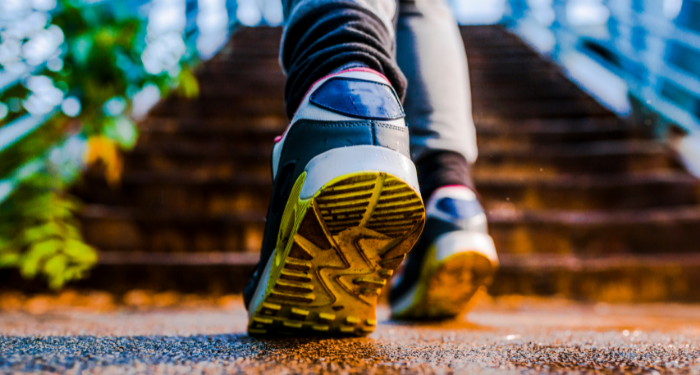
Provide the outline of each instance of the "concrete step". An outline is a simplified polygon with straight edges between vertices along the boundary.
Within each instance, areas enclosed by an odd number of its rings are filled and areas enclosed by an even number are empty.
[[[625,122],[614,116],[606,117],[576,118],[519,119],[505,119],[497,117],[483,118],[476,122],[477,132],[479,136],[501,136],[506,137],[511,135],[522,136],[554,137],[559,136],[567,136],[574,138],[593,133],[602,134],[606,134],[612,132],[627,132],[631,134],[639,129],[639,127]]]
[[[515,207],[519,209],[532,210],[562,209],[569,210],[600,210],[654,208],[688,206],[700,203],[700,181],[685,173],[666,171],[662,172],[652,171],[604,175],[562,175],[550,177],[514,178],[507,176],[476,178],[475,183],[485,206],[493,208],[502,207]]]
[[[288,119],[284,116],[272,114],[255,114],[247,116],[238,116],[234,118],[209,118],[187,117],[162,117],[150,116],[139,124],[140,134],[139,142],[146,142],[147,137],[151,134],[158,135],[166,135],[175,139],[182,137],[187,138],[198,135],[209,135],[215,138],[224,137],[259,137],[272,139],[283,132],[289,124]]]
[[[187,117],[214,118],[234,118],[256,115],[279,116],[285,116],[283,97],[278,95],[277,97],[254,98],[242,97],[234,100],[227,98],[207,98],[189,99],[174,97],[156,106],[151,112],[152,115],[158,117]]]
[[[490,178],[494,176],[509,176],[513,178],[534,178],[540,176],[554,176],[564,174],[583,174],[594,173],[598,174],[666,170],[679,170],[679,164],[673,154],[661,144],[648,141],[624,140],[626,141],[606,141],[567,145],[524,145],[514,148],[497,146],[493,147],[485,147],[479,151],[479,158],[473,168],[473,173],[476,178]]]
[[[509,175],[476,177],[475,183],[485,207],[514,207],[530,210],[562,209],[574,210],[630,209],[686,206],[700,203],[700,181],[683,172],[663,171],[652,171],[617,174],[536,176],[515,178]],[[118,189],[109,186],[99,172],[88,174],[85,183],[77,186],[76,191],[85,199],[92,201],[103,199],[104,204],[123,206],[147,206],[153,208],[168,208],[175,211],[196,213],[221,212],[234,208],[264,210],[271,194],[271,176],[267,175],[254,176],[233,174],[229,176],[186,173],[181,171],[155,172],[130,172],[123,176]]]
[[[603,117],[581,118],[512,119],[492,117],[481,117],[475,124],[479,138],[495,139],[499,138],[508,139],[513,137],[547,143],[561,142],[566,143],[574,142],[579,143],[600,140],[651,137],[648,129],[627,123],[614,116]],[[161,117],[151,116],[138,124],[141,131],[139,142],[146,143],[158,136],[168,140],[187,139],[228,139],[232,137],[244,137],[248,140],[267,142],[284,132],[288,124],[287,116],[266,115],[262,114],[233,118]]]
[[[571,209],[580,210],[645,208],[696,204],[700,194],[697,180],[684,173],[674,172],[656,172],[652,171],[610,175],[564,175],[551,177],[543,176],[514,178],[510,176],[496,176],[476,177],[475,181],[485,205],[495,207],[502,205],[519,207],[525,209]],[[271,179],[269,174],[249,175],[209,175],[170,171],[157,173],[131,172],[124,175],[118,189],[108,186],[98,172],[86,175],[88,189],[83,188],[86,184],[80,185],[75,189],[80,195],[89,200],[109,197],[108,203],[119,205],[147,205],[153,207],[167,206],[175,210],[193,210],[198,206],[197,211],[218,210],[234,206],[244,199],[252,200],[246,207],[262,207],[267,204],[271,190]]]
[[[240,210],[230,207],[223,212],[195,213],[179,210],[163,209],[87,205],[80,215],[83,225],[82,230],[86,241],[102,251],[118,251],[127,253],[136,251],[181,253],[186,252],[224,251],[234,252],[247,251],[259,251],[264,227],[264,211],[254,211],[249,207]],[[189,203],[196,206],[196,201]]]
[[[581,257],[566,255],[500,255],[501,267],[493,285],[489,289],[489,293],[495,295],[509,295],[518,294],[561,297],[582,300],[608,302],[659,302],[663,301],[690,302],[700,301],[700,274],[700,257],[697,253],[691,254],[664,253],[656,255],[605,255]]]
[[[474,173],[480,177],[485,175],[506,174],[521,177],[525,175],[552,175],[568,173],[619,173],[627,171],[676,170],[679,165],[672,151],[658,142],[643,140],[613,140],[570,144],[543,144],[503,142],[492,142],[482,145],[479,158],[474,167]],[[180,170],[192,173],[203,173],[226,170],[231,172],[255,171],[259,173],[261,169],[269,168],[272,142],[250,143],[232,138],[231,140],[203,141],[179,139],[171,141],[162,140],[156,143],[137,145],[125,160],[126,169],[132,171],[155,170]]]
[[[584,256],[611,254],[698,253],[700,247],[700,207],[693,205],[682,207],[669,207],[650,209],[582,211],[564,210],[528,210],[509,208],[486,208],[490,231],[500,253],[525,254],[572,254]]]
[[[588,117],[605,116],[609,115],[609,111],[593,101],[588,99],[584,100],[558,99],[551,99],[547,100],[512,100],[490,101],[474,101],[472,107],[473,114],[475,118],[492,116],[496,114],[502,118],[549,118],[572,117]]]

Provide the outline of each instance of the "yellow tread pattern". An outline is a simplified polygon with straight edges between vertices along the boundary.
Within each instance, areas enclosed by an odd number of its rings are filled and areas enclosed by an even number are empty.
[[[381,289],[416,241],[422,230],[425,218],[422,198],[407,183],[391,175],[380,172],[361,172],[343,176],[330,182],[309,199],[303,200],[299,196],[306,174],[301,175],[295,183],[284,211],[272,268],[263,300],[250,319],[248,332],[253,335],[274,335],[295,334],[346,336],[363,336],[373,332],[376,326],[375,306]]]

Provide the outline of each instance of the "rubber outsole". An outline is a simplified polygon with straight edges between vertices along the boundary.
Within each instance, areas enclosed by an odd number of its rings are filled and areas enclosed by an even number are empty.
[[[437,264],[424,264],[418,282],[418,287],[411,307],[399,314],[393,314],[391,318],[407,320],[444,320],[454,318],[468,311],[475,302],[480,292],[485,293],[487,287],[492,283],[497,267],[491,260],[479,252],[471,251],[463,251],[455,254],[444,259]],[[429,251],[436,252],[434,245]],[[429,256],[425,259],[434,259]]]
[[[285,208],[262,302],[253,308],[247,332],[252,335],[281,335],[364,336],[374,331],[376,323],[375,308],[380,291],[418,239],[425,221],[424,205],[419,193],[399,178],[383,172],[357,172],[338,177],[325,185],[310,199],[301,199],[299,195],[306,175],[302,174],[295,183]]]

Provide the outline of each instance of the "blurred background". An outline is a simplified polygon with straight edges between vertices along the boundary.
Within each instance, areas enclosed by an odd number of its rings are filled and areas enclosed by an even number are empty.
[[[282,19],[281,4],[276,0],[0,0],[0,291],[0,307],[21,300],[23,293],[60,293],[64,291],[100,291],[137,304],[174,301],[186,294],[222,296],[240,292],[258,256],[271,185],[269,168],[272,139],[286,129],[283,100],[284,77],[277,60]],[[700,301],[700,107],[700,0],[450,0],[462,33],[470,65],[473,108],[480,154],[473,171],[503,266],[489,293],[555,296],[591,301]]]

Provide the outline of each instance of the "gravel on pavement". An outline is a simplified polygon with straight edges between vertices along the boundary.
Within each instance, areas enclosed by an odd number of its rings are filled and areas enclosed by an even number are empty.
[[[211,306],[140,309],[117,308],[104,312],[64,309],[36,314],[19,311],[0,311],[0,372],[5,373],[131,374],[308,373],[344,373],[373,374],[396,373],[437,374],[514,373],[522,374],[563,373],[651,374],[679,373],[700,374],[700,306],[665,304],[586,304],[554,299],[544,299],[512,296],[482,301],[473,312],[457,320],[444,323],[421,324],[389,321],[387,306],[379,306],[377,331],[367,338],[339,339],[285,338],[279,339],[259,339],[248,337],[245,333],[247,315],[239,299],[223,307]]]

